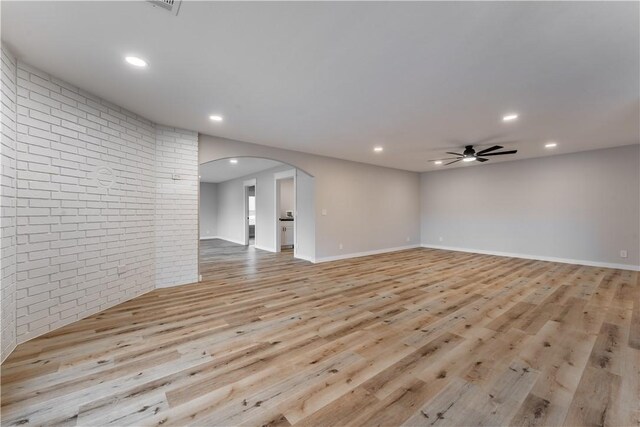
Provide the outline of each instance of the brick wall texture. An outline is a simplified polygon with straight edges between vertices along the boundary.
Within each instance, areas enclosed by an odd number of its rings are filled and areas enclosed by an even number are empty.
[[[0,272],[0,287],[1,333],[0,337],[1,347],[1,361],[16,347],[16,255],[15,251],[16,239],[16,107],[16,59],[9,52],[2,49],[0,67],[0,157],[1,161],[0,184]]]
[[[198,133],[158,125],[53,77],[17,60],[16,72],[15,203],[15,334],[19,343],[120,303],[158,287],[178,285],[197,281]],[[4,156],[3,152],[3,187],[4,183]],[[5,247],[3,234],[3,259]]]

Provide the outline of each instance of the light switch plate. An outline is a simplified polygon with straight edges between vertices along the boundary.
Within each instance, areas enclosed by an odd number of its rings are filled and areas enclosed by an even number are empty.
[[[628,253],[627,250],[620,250],[620,257],[622,258],[626,258],[628,257]]]
[[[321,211],[321,215],[324,216],[328,215],[327,214],[327,209],[322,209]]]

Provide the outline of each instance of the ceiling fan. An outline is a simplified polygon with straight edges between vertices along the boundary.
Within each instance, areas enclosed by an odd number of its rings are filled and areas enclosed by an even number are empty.
[[[485,157],[500,155],[509,155],[517,153],[517,150],[513,150],[497,152],[496,151],[504,148],[503,146],[495,145],[477,152],[474,150],[473,145],[466,145],[463,153],[446,152],[457,157],[432,160],[429,160],[435,162],[440,161],[453,160],[444,165],[449,165],[460,161],[467,162],[477,161],[482,162],[487,162],[489,159]]]

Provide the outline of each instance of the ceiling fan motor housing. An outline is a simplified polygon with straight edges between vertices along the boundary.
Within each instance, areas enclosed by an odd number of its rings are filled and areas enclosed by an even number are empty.
[[[463,151],[463,156],[467,158],[471,157],[475,157],[475,150],[474,150],[472,145],[468,145],[467,147],[466,145],[464,152]]]

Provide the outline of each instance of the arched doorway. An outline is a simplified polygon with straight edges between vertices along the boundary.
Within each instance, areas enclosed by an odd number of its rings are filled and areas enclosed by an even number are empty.
[[[287,257],[293,260],[313,260],[315,253],[315,189],[314,178],[304,171],[292,165],[271,159],[244,156],[218,159],[200,165],[199,178],[199,268],[201,280],[207,280],[234,265],[251,274],[260,264],[260,260],[275,260],[274,256],[278,256],[277,262],[286,262]]]

